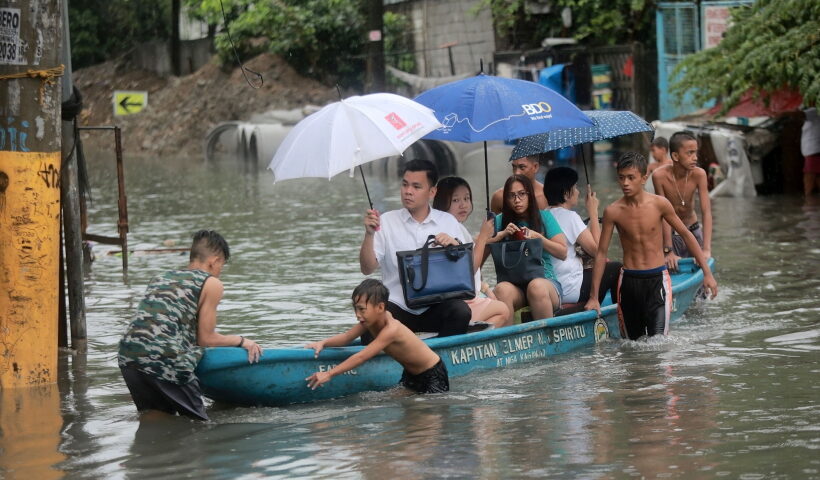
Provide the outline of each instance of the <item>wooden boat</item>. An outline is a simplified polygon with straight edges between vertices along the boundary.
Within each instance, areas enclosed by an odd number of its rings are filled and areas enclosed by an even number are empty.
[[[238,348],[208,348],[196,371],[204,394],[215,401],[239,405],[275,406],[324,400],[365,391],[385,390],[396,386],[402,374],[402,366],[386,354],[380,354],[354,370],[335,377],[322,387],[311,391],[304,380],[316,371],[327,371],[363,347],[357,346],[324,349],[316,359],[313,350],[302,348],[265,349],[259,363],[248,364],[246,350]],[[467,334],[426,340],[429,346],[439,354],[445,363],[451,378],[461,376],[478,369],[500,368],[567,352],[592,345],[610,338],[620,338],[616,307],[612,303],[603,307],[600,317],[592,310]],[[672,321],[679,319],[697,295],[703,279],[702,271],[689,259],[682,259],[679,271],[672,275],[673,287]]]

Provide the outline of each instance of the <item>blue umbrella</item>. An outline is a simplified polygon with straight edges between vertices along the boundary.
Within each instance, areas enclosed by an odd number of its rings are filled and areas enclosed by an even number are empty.
[[[507,141],[556,129],[594,127],[594,123],[579,109],[568,100],[551,89],[530,81],[490,76],[481,73],[476,76],[439,86],[416,96],[415,101],[431,108],[443,126],[423,137],[429,139],[471,142],[494,140],[503,140]],[[487,194],[487,203],[489,208],[489,195],[486,147],[485,142],[485,179]]]
[[[568,147],[634,133],[653,131],[653,127],[639,116],[629,111],[612,111],[596,110],[583,112],[593,121],[594,125],[589,127],[556,129],[548,132],[520,138],[512,152],[511,160]],[[586,163],[584,158],[584,167],[586,175]]]

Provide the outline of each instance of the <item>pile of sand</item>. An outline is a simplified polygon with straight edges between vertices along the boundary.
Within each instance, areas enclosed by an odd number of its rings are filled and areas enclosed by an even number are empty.
[[[74,83],[82,92],[84,107],[80,119],[81,125],[119,125],[123,131],[123,144],[126,154],[177,154],[201,156],[204,138],[209,130],[218,123],[235,120],[248,120],[252,115],[275,109],[291,109],[310,104],[323,105],[338,98],[336,89],[299,75],[285,61],[274,55],[262,54],[245,63],[247,67],[263,75],[263,87],[256,89],[249,86],[238,66],[227,72],[217,64],[216,58],[189,76],[164,78],[147,71],[130,69],[125,59],[114,60],[76,71],[73,76]],[[148,92],[148,106],[139,113],[126,116],[114,116],[112,97],[115,90],[139,90]],[[113,142],[110,136],[99,133],[85,133],[83,142],[92,147],[113,148]],[[249,79],[258,86],[258,77],[248,74]]]

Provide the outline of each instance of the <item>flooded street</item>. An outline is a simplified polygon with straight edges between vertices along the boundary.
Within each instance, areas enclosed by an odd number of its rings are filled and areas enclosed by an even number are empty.
[[[715,224],[713,245],[720,296],[691,308],[683,320],[672,325],[670,337],[647,343],[615,341],[549,359],[454,379],[447,395],[409,396],[401,391],[372,392],[332,401],[278,408],[240,408],[212,404],[208,424],[176,418],[140,422],[116,363],[117,344],[152,275],[187,264],[187,253],[133,254],[125,283],[120,256],[106,254],[116,246],[96,245],[96,259],[86,277],[88,354],[60,353],[59,385],[2,392],[0,407],[0,478],[226,478],[586,478],[726,478],[757,479],[820,478],[820,203],[809,207],[796,195],[749,198],[718,198],[713,201]],[[345,330],[354,320],[348,295],[362,278],[357,260],[367,200],[359,176],[273,182],[269,171],[245,173],[236,159],[207,164],[198,159],[126,158],[130,248],[137,250],[189,246],[191,233],[202,228],[219,230],[230,244],[232,257],[222,274],[226,294],[219,309],[218,330],[248,336],[265,347],[300,345]],[[116,234],[116,173],[112,155],[96,154],[89,159],[93,201],[89,208],[89,233]],[[399,208],[399,179],[372,170],[367,181],[377,209]],[[476,209],[467,226],[475,233],[485,204],[482,163],[460,164],[458,173],[472,184]],[[590,171],[603,204],[620,196],[610,164],[601,161]],[[491,161],[490,188],[501,186],[509,171],[505,161]]]

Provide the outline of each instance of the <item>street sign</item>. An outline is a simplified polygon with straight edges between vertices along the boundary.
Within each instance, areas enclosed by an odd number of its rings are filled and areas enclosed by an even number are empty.
[[[113,98],[114,115],[117,116],[129,115],[141,112],[147,105],[148,95],[148,91],[114,91]]]

